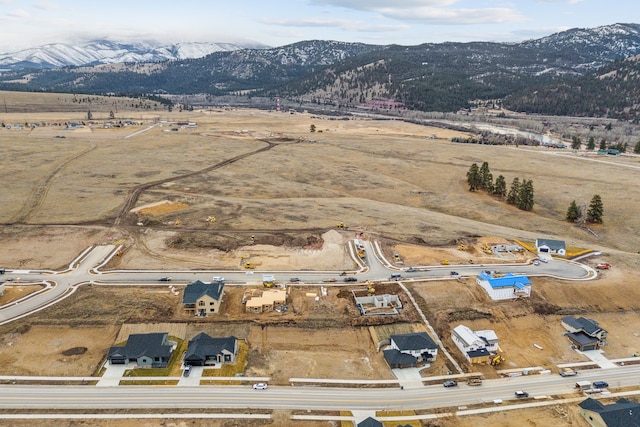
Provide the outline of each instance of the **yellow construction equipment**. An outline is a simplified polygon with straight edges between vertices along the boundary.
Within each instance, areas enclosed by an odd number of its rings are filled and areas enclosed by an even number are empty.
[[[371,295],[375,294],[375,289],[371,281],[367,280],[366,282],[368,290],[367,288],[367,290],[369,295]]]
[[[344,223],[342,222],[338,222],[340,223],[337,223],[336,227],[339,229],[346,229],[347,227],[348,226]]]
[[[216,222],[216,218],[212,216],[208,216],[206,221],[210,223],[214,223]]]
[[[484,244],[483,242],[482,251],[486,254],[492,254],[492,251],[488,244],[485,242]]]
[[[263,275],[263,286],[267,288],[270,288],[276,285],[275,276],[270,274],[265,274],[267,275]]]
[[[358,257],[362,258],[362,259],[366,257],[366,253],[364,249],[363,248],[359,248],[358,247],[357,252]]]
[[[244,268],[247,269],[255,269],[255,265],[253,263],[249,262],[245,262],[244,264]]]
[[[443,259],[445,260],[441,261],[441,265],[449,265],[449,263],[448,259]]]
[[[490,361],[490,365],[492,366],[496,366],[501,364],[503,360],[502,356],[498,354],[494,356],[491,356]]]
[[[467,246],[463,244],[459,244],[457,248],[458,250],[463,251],[467,251],[471,249]]]
[[[181,225],[181,221],[180,220],[176,220],[174,224],[177,226]]]

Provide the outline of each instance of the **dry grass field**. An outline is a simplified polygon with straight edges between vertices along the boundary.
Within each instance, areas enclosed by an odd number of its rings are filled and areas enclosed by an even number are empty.
[[[339,118],[238,109],[170,113],[153,103],[102,97],[74,101],[73,95],[5,93],[9,112],[0,111],[0,182],[5,183],[0,213],[0,267],[62,269],[88,245],[125,241],[124,254],[109,267],[162,269],[181,268],[236,269],[248,257],[263,269],[352,269],[344,243],[357,232],[381,241],[386,254],[400,253],[406,265],[437,264],[441,261],[488,263],[500,261],[477,252],[458,252],[456,244],[543,237],[563,239],[570,245],[603,251],[586,262],[610,261],[615,267],[592,282],[570,282],[533,277],[534,292],[528,301],[493,303],[472,280],[416,283],[410,287],[448,348],[457,354],[447,334],[461,322],[474,329],[495,328],[506,356],[504,367],[551,366],[558,363],[582,360],[561,337],[560,317],[570,313],[595,318],[609,331],[608,357],[625,357],[640,350],[640,339],[634,334],[640,294],[635,285],[638,281],[640,218],[640,156],[602,158],[544,148],[484,146],[449,142],[459,132],[390,120]],[[31,346],[55,373],[76,356],[77,369],[88,372],[119,334],[156,322],[176,323],[187,339],[200,331],[233,333],[250,341],[248,373],[270,375],[280,384],[295,376],[388,378],[390,374],[376,352],[367,327],[352,327],[353,313],[346,299],[330,293],[330,302],[315,304],[299,291],[292,294],[292,311],[256,319],[243,314],[238,291],[229,288],[220,318],[194,319],[180,311],[179,297],[158,290],[93,286],[82,288],[66,301],[1,328],[0,333],[13,344],[0,348],[2,372],[32,372],[18,360]],[[536,206],[526,213],[483,193],[468,193],[465,175],[471,164],[488,161],[494,177],[503,174],[509,184],[515,176],[533,180]],[[443,421],[442,426],[469,426],[538,425],[583,425],[573,416],[546,409],[533,415],[525,411]],[[569,202],[586,203],[597,193],[604,201],[604,224],[592,227],[596,236],[563,221]],[[77,345],[71,327],[80,329],[88,351],[68,359],[59,352]],[[338,334],[341,341],[359,344],[349,351],[332,348]],[[130,200],[138,211],[120,214]],[[346,231],[332,230],[339,221],[349,225]],[[128,124],[121,127],[104,127],[107,121]],[[179,126],[176,122],[196,122],[196,128]],[[344,364],[334,367],[336,350]],[[486,368],[485,376],[496,376],[494,368]],[[207,421],[207,425],[240,425]],[[402,321],[414,322],[414,312]],[[98,327],[107,333],[91,333]],[[117,109],[114,121],[108,114]]]

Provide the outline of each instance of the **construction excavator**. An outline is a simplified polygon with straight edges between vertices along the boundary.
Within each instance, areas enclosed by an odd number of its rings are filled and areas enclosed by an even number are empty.
[[[503,360],[502,356],[500,354],[496,354],[498,355],[491,356],[490,361],[490,365],[493,366],[497,366],[501,364]]]
[[[368,295],[372,295],[375,294],[375,289],[372,282],[368,280],[366,282],[367,286],[368,290],[367,288]]]
[[[343,222],[339,222],[336,224],[336,228],[341,229],[346,229],[347,227],[347,225]]]

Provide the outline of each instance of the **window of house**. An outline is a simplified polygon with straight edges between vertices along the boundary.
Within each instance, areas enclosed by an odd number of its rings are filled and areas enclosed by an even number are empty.
[[[203,301],[199,301],[198,305],[200,306],[204,306],[205,304],[205,302]]]

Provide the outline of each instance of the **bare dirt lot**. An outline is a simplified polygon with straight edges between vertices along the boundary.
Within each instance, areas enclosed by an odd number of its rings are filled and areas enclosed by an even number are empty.
[[[126,250],[110,267],[162,269],[191,268],[237,269],[248,260],[264,269],[313,269],[346,270],[354,267],[344,243],[357,233],[382,241],[387,257],[399,252],[405,266],[465,263],[489,264],[505,260],[480,251],[480,243],[515,239],[560,238],[572,245],[602,251],[602,255],[586,260],[590,265],[606,260],[615,266],[593,282],[570,282],[533,277],[533,296],[527,300],[495,303],[471,280],[416,283],[410,287],[450,352],[458,354],[449,337],[451,328],[462,322],[473,329],[495,329],[506,357],[503,367],[547,366],[583,359],[565,343],[559,321],[563,315],[581,315],[598,320],[609,333],[607,357],[626,357],[640,350],[640,340],[635,331],[638,303],[638,247],[640,199],[628,196],[640,193],[639,158],[601,159],[543,149],[452,144],[449,139],[461,133],[393,120],[374,120],[351,117],[335,118],[238,109],[178,113],[121,106],[117,119],[132,125],[106,128],[111,100],[94,99],[94,121],[88,122],[84,108],[69,95],[27,97],[13,92],[6,97],[13,110],[1,118],[7,126],[0,128],[0,180],[6,183],[0,217],[0,267],[27,269],[63,269],[90,244],[123,242]],[[120,325],[147,325],[152,321],[181,325],[186,338],[200,330],[233,334],[250,339],[249,372],[265,372],[283,384],[292,376],[387,378],[389,374],[376,351],[367,328],[353,325],[358,316],[348,299],[332,289],[328,298],[317,302],[298,289],[291,294],[291,311],[255,317],[242,313],[240,290],[228,289],[221,317],[198,320],[181,312],[179,297],[159,288],[111,288],[86,286],[60,304],[1,328],[4,337],[0,356],[5,372],[34,372],[21,359],[31,347],[54,372],[64,372],[66,364],[86,372],[116,339]],[[494,177],[502,173],[509,183],[515,176],[534,180],[536,204],[532,212],[521,211],[481,192],[468,193],[464,175],[472,163],[488,160]],[[520,425],[523,418],[531,425],[582,425],[572,418],[544,409],[539,417],[526,411],[466,419],[442,425]],[[603,196],[605,224],[593,226],[594,235],[563,221],[570,201],[588,202],[594,193]],[[168,201],[181,209],[150,209],[118,216],[130,193],[148,184],[132,208]],[[357,343],[352,350],[330,351],[339,335],[340,341]],[[197,128],[174,127],[171,121],[197,121]],[[84,354],[65,356],[60,352],[86,346]],[[415,312],[400,317],[401,322],[415,322]],[[346,222],[348,230],[332,231],[338,222]],[[71,128],[68,123],[85,121],[83,127]],[[512,260],[530,259],[533,255],[524,253]],[[339,366],[329,364],[327,359],[345,361]],[[459,243],[472,246],[471,250],[458,250]],[[494,368],[486,368],[486,376],[494,375]]]

